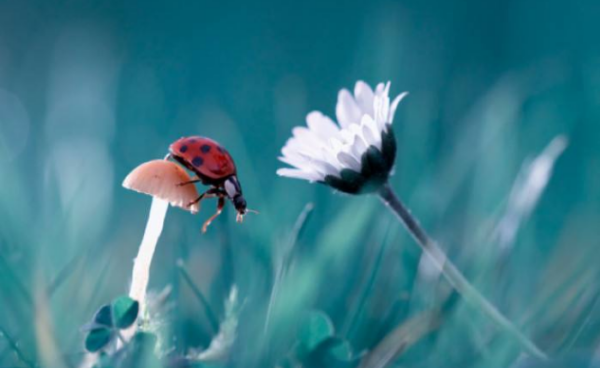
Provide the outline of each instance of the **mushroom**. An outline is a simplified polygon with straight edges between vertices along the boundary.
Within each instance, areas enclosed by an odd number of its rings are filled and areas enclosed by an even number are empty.
[[[125,179],[123,185],[125,188],[153,196],[153,197],[168,201],[173,206],[178,207],[196,214],[199,210],[199,202],[193,203],[199,196],[195,185],[180,185],[183,183],[190,182],[191,178],[188,174],[182,167],[171,161],[163,160],[153,160],[140,165],[131,172]]]
[[[197,213],[199,209],[198,199],[199,195],[194,185],[181,185],[182,183],[191,182],[191,178],[185,170],[175,163],[167,160],[154,160],[142,164],[133,170],[124,180],[123,186],[128,189],[147,194],[153,197],[148,219],[143,238],[134,262],[129,296],[140,303],[140,315],[143,315],[146,306],[145,299],[150,273],[150,267],[157,243],[163,229],[164,220],[168,209],[168,205],[179,207],[192,213]],[[135,331],[135,325],[124,333],[125,340],[129,340]]]

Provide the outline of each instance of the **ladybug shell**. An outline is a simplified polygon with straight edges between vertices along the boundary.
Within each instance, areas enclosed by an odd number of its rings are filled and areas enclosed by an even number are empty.
[[[236,168],[233,160],[230,154],[218,143],[208,138],[196,136],[190,137],[183,137],[171,144],[169,148],[170,152],[175,158],[179,162],[198,175],[203,182],[214,183],[236,174]]]

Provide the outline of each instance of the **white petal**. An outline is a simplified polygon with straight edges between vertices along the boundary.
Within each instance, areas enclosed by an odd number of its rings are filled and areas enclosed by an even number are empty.
[[[373,100],[374,94],[372,90],[369,85],[362,81],[358,81],[355,86],[354,93],[355,98],[358,105],[364,114],[368,114],[372,116],[373,114]]]
[[[335,153],[336,154],[340,151],[342,150],[343,145],[341,141],[335,138],[331,138],[330,140],[329,138],[329,146]]]
[[[396,110],[398,105],[408,94],[408,92],[403,92],[394,99],[391,104],[389,112],[388,123],[392,124],[395,113]]]
[[[328,176],[329,175],[339,177],[339,173],[341,169],[341,164],[340,166],[339,164],[340,168],[335,167],[332,163],[331,161],[322,161],[322,166],[324,170],[320,171],[323,172],[324,176]]]
[[[374,92],[375,94],[376,95],[380,95],[384,93],[385,87],[384,83],[378,83]]]
[[[380,118],[384,123],[387,123],[388,115],[389,117],[390,102],[389,98],[387,94],[386,93],[383,97],[383,101],[381,105]]]
[[[347,129],[342,130],[342,135],[344,138],[344,142],[342,150],[349,154],[354,158],[360,163],[362,155],[366,149],[366,146],[362,140],[362,138],[358,137],[357,134],[351,131],[350,127]]]
[[[283,156],[282,161],[302,169],[308,168],[312,168],[320,172],[324,173],[328,173],[331,166],[323,155],[323,149],[315,150],[316,149],[296,150],[290,149],[285,151]]]
[[[344,146],[347,145],[352,144],[354,140],[354,138],[352,133],[348,128],[346,129],[342,129],[341,132],[342,142]]]
[[[308,164],[304,167],[311,168],[315,171],[322,175],[323,177],[327,175],[333,175],[337,174],[339,170],[337,169],[331,164],[324,159],[320,158],[308,157],[307,155]],[[322,152],[319,152],[319,155],[322,155]]]
[[[305,127],[301,126],[303,127],[297,127],[293,128],[292,133],[293,131],[293,136],[298,139],[298,140],[307,144],[313,146],[315,142],[315,139],[319,139],[315,132],[312,132],[309,128]]]
[[[372,145],[378,147],[376,148],[381,149],[381,132],[379,131],[375,122],[369,115],[364,115],[361,123],[363,132],[363,136],[368,145]]]
[[[347,167],[355,171],[360,172],[361,170],[361,164],[349,153],[344,151],[340,151],[337,156],[339,161]]]
[[[337,158],[337,153],[340,150],[336,151],[332,147],[328,146],[324,146],[321,151],[322,156],[324,161],[330,164],[335,170],[339,172],[343,167]]]
[[[326,156],[331,158],[335,167],[339,170],[343,169],[346,165],[341,162],[338,158],[338,153],[344,150],[344,144],[338,139],[333,138],[329,140],[329,145],[324,147],[324,149]]]
[[[348,90],[342,88],[338,95],[338,99],[336,107],[336,115],[339,123],[342,128],[346,127],[352,123],[357,123],[360,119],[361,115],[361,111],[356,102]]]
[[[295,165],[311,165],[311,160],[320,158],[314,149],[310,148],[306,149],[307,148],[298,148],[286,146],[282,149],[283,157],[285,157],[287,161],[291,162]]]
[[[286,155],[288,156],[283,156],[278,158],[279,160],[283,162],[299,169],[303,169],[302,168],[310,165],[310,162],[303,157],[298,156]]]
[[[283,157],[278,158],[283,162],[302,170],[307,171],[317,171],[321,173],[328,173],[333,165],[327,164],[327,158],[323,157],[323,151],[311,148],[306,148],[303,146],[297,148],[286,145],[282,150]]]
[[[375,96],[374,101],[374,119],[377,125],[379,131],[383,131],[385,127],[389,113],[389,97],[385,94],[382,93]]]
[[[330,175],[334,175],[338,176],[339,172],[342,167],[338,160],[325,150],[324,147],[317,149],[310,148],[306,149],[295,149],[292,147],[287,146],[282,149],[283,157],[279,158],[281,161],[305,171],[315,171],[323,176]]]
[[[312,182],[317,181],[324,180],[318,173],[314,172],[310,172],[293,169],[285,168],[281,168],[277,170],[277,175],[287,177],[307,180]]]
[[[348,153],[349,154],[359,163],[361,162],[362,154],[365,152],[366,148],[365,146],[358,143],[359,144],[355,144],[347,146],[343,151]],[[361,138],[356,138],[357,140]]]
[[[315,148],[309,145],[308,142],[303,141],[296,138],[291,138],[282,149],[281,153],[285,156],[294,157],[292,156],[298,155],[299,152],[307,152],[315,150]]]
[[[299,146],[300,145],[304,146],[306,149],[319,150],[327,142],[325,139],[321,139],[316,133],[305,127],[297,127],[293,129],[294,138],[297,140],[295,144]]]
[[[358,154],[357,159],[361,157],[368,147],[368,145],[363,137],[362,129],[361,129],[360,125],[356,124],[352,124],[349,128],[353,136],[353,142],[354,152]]]
[[[316,133],[319,137],[325,141],[330,137],[338,136],[336,135],[339,134],[339,127],[328,117],[318,111],[313,111],[308,114],[306,118],[307,124],[310,130]]]

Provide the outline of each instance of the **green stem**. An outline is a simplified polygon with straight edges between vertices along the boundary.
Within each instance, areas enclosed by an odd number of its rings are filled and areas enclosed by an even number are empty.
[[[185,281],[198,299],[202,305],[205,311],[206,316],[212,329],[215,334],[219,332],[219,323],[218,319],[216,315],[213,311],[208,301],[199,288],[194,282],[189,274],[186,269],[184,264],[182,260],[179,260],[177,263],[178,270]]]
[[[123,336],[120,331],[115,329],[116,333],[117,336],[123,346],[127,344],[127,342]]]
[[[17,343],[8,333],[1,325],[0,327],[0,338],[4,338],[7,341],[9,349],[11,349],[14,353],[18,359],[20,361],[28,367],[30,368],[34,368],[37,366],[31,359],[27,358],[23,352],[19,348]]]
[[[278,295],[281,284],[291,263],[294,248],[314,208],[314,204],[310,202],[305,205],[303,210],[298,217],[286,245],[283,249],[281,255],[278,260],[276,260],[274,280],[270,295],[265,318],[263,333],[266,337],[270,327],[271,317],[275,302]]]
[[[468,281],[446,256],[436,242],[431,238],[428,235],[409,211],[399,199],[394,192],[388,183],[386,183],[380,188],[379,195],[381,199],[396,215],[414,238],[422,250],[442,273],[445,278],[464,299],[468,303],[477,308],[495,322],[497,326],[515,339],[520,344],[523,349],[531,355],[543,360],[548,360],[547,356],[530,340],[519,331],[515,325],[504,316],[477,290]]]
[[[386,225],[386,231],[380,243],[379,249],[377,254],[369,276],[360,296],[359,299],[356,310],[353,314],[353,317],[348,328],[347,336],[352,336],[360,318],[369,296],[371,293],[379,272],[385,251],[387,249],[389,230],[390,232],[391,222]]]

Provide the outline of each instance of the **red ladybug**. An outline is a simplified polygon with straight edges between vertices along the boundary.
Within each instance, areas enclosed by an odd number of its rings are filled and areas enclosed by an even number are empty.
[[[248,211],[246,201],[243,196],[241,187],[236,174],[236,167],[230,154],[218,143],[208,138],[199,136],[182,137],[169,146],[170,157],[197,175],[193,180],[179,184],[186,185],[199,182],[212,186],[189,205],[199,202],[205,198],[218,197],[217,212],[204,223],[202,229],[204,233],[209,224],[221,213],[225,203],[225,198],[229,198],[232,202],[237,211],[237,221],[241,222]]]

